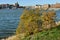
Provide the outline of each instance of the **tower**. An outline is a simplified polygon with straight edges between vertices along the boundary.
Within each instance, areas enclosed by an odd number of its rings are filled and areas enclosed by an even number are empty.
[[[16,8],[20,8],[19,7],[18,1],[17,3],[15,3]]]

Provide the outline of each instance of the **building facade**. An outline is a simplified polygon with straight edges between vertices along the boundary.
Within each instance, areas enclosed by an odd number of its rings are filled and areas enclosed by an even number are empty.
[[[53,4],[52,3],[51,8],[60,8],[60,3],[55,3],[57,4]]]
[[[13,7],[18,8],[19,8],[19,6],[18,2],[14,4],[0,4],[0,9],[7,8],[15,8]]]

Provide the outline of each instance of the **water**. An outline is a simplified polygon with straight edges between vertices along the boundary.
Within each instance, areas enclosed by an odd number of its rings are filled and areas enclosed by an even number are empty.
[[[21,15],[24,9],[22,8],[18,9],[1,9],[0,12],[0,38],[9,36],[14,34],[17,27],[18,27],[18,23],[20,19],[20,15]],[[57,19],[59,19],[60,19],[60,10],[55,10],[57,14],[55,15],[57,15]],[[60,21],[60,20],[57,20],[59,21]]]
[[[0,12],[0,39],[2,37],[6,37],[13,34],[15,31],[18,25],[18,23],[20,19],[20,15],[22,14],[23,10],[23,8],[19,8],[21,9],[1,9]]]
[[[60,10],[56,10],[56,14],[57,18],[56,16],[58,22],[59,20],[60,22]]]

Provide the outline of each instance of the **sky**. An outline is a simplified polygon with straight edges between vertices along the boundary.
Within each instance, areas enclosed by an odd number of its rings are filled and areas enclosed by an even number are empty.
[[[60,0],[0,0],[0,4],[13,4],[17,2],[20,4],[18,5],[25,6],[32,6],[37,4],[40,5],[47,4],[51,4],[60,3]]]

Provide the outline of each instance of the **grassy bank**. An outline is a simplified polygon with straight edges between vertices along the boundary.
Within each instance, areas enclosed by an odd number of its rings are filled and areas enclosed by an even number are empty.
[[[24,40],[60,40],[60,26],[56,27],[58,28],[54,28],[50,30],[46,30],[32,35],[23,39]]]
[[[7,40],[60,40],[60,26],[58,26],[58,27],[50,29],[51,30],[44,30],[41,32],[39,32],[35,34],[25,37],[20,35],[13,36],[8,38]],[[24,39],[21,39],[22,38]]]

